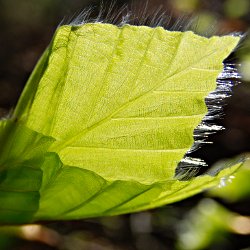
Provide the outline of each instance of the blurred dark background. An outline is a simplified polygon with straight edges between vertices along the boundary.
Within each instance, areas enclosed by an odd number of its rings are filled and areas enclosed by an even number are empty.
[[[216,194],[202,194],[175,204],[143,213],[90,220],[48,223],[42,227],[35,228],[17,228],[0,231],[0,249],[75,249],[122,249],[126,250],[143,249],[250,249],[250,229],[248,233],[233,229],[226,225],[216,224],[207,217],[206,210],[211,208],[217,211],[215,217],[221,213],[239,216],[246,220],[246,227],[250,228],[249,218],[250,214],[250,188],[248,183],[249,171],[245,170],[244,175],[245,187],[244,191],[238,189],[235,183],[234,188],[242,195],[232,201],[225,196]],[[234,94],[232,98],[228,98],[225,108],[225,116],[218,122],[227,129],[210,138],[215,142],[212,146],[205,147],[199,154],[211,164],[226,157],[230,157],[245,152],[250,152],[250,40],[247,32],[250,25],[250,0],[152,0],[147,2],[138,0],[128,1],[117,0],[114,5],[118,8],[126,4],[134,10],[135,15],[140,15],[142,9],[146,6],[147,12],[152,15],[159,7],[172,17],[172,23],[183,17],[187,19],[195,19],[193,28],[200,34],[207,35],[216,34],[220,35],[235,32],[241,32],[247,35],[233,57],[234,62],[242,64],[239,69],[243,77],[242,83],[234,87]],[[68,20],[79,13],[85,8],[91,6],[96,7],[93,12],[93,16],[97,14],[100,1],[88,0],[0,0],[0,117],[5,116],[13,109],[30,74],[39,57],[49,43],[55,30],[62,20]],[[202,232],[211,224],[213,229],[206,231],[207,237],[202,241]],[[103,0],[103,6],[108,6],[115,2]],[[200,226],[196,225],[197,220],[200,221]],[[193,232],[190,239],[188,232]],[[197,246],[191,244],[197,242]],[[203,242],[199,245],[199,241]]]

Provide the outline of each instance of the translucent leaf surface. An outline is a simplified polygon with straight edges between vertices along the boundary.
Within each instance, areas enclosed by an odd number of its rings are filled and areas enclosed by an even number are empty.
[[[224,170],[216,177],[198,177],[188,181],[179,181],[174,178],[175,169],[178,163],[193,143],[193,131],[201,121],[207,111],[204,99],[216,86],[216,78],[223,68],[222,62],[237,44],[240,38],[231,36],[206,38],[198,36],[191,32],[169,32],[160,27],[156,28],[129,26],[118,27],[110,24],[91,23],[78,26],[63,26],[58,29],[49,47],[44,54],[33,73],[20,99],[13,116],[1,129],[1,160],[2,166],[0,184],[12,182],[18,192],[26,186],[12,172],[12,161],[19,162],[14,169],[21,172],[17,176],[29,176],[37,185],[31,188],[39,197],[31,203],[35,205],[30,215],[33,220],[50,219],[72,219],[131,212],[158,206],[185,198],[217,183],[221,177],[238,169],[239,164],[230,169]],[[39,177],[32,177],[34,173],[30,174],[23,167],[23,161],[39,171]],[[0,209],[19,209],[19,205],[9,192],[8,199],[14,201],[7,207],[0,205]],[[24,196],[23,200],[28,201]]]

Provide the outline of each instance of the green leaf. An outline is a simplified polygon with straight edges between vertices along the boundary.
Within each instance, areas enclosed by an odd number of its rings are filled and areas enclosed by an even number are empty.
[[[211,244],[212,245],[216,243],[219,244],[224,240],[229,238],[227,234],[232,231],[234,222],[237,220],[237,217],[242,217],[228,210],[215,201],[211,199],[202,199],[197,206],[193,208],[190,212],[186,214],[184,220],[179,222],[178,227],[179,228],[178,232],[177,249],[184,250],[200,250],[212,248]]]
[[[222,198],[228,202],[232,203],[234,202],[238,202],[242,200],[246,199],[250,197],[250,187],[249,183],[250,175],[250,162],[248,159],[243,165],[240,170],[234,175],[230,177],[232,178],[225,179],[224,185],[220,186],[221,187],[214,188],[209,191],[209,195],[213,197],[218,197]]]
[[[72,219],[132,212],[154,207],[183,199],[217,183],[221,177],[235,171],[241,164],[237,164],[233,168],[224,170],[216,177],[207,176],[195,178],[189,181],[179,181],[174,178],[175,169],[178,163],[193,144],[193,131],[208,111],[204,100],[208,93],[216,88],[216,78],[223,68],[222,62],[237,44],[240,38],[230,36],[206,38],[198,36],[191,32],[172,32],[159,28],[140,27],[126,25],[121,28],[110,24],[90,23],[78,26],[63,26],[58,29],[51,44],[42,57],[28,82],[11,119],[2,129],[0,160],[2,170],[0,179],[5,183],[12,183],[19,190],[26,186],[20,182],[10,170],[21,171],[19,175],[32,179],[37,185],[33,189],[41,195],[33,202],[36,212],[33,216],[32,220],[51,219]],[[24,169],[23,161],[41,172],[41,176],[35,177]],[[13,200],[12,194],[8,193],[9,200]],[[15,202],[17,211],[20,203]],[[13,168],[12,162],[19,162]],[[13,208],[14,204],[10,204],[8,208]]]
[[[1,145],[5,145],[1,148],[0,159],[0,223],[8,224],[9,223],[25,223],[30,222],[33,218],[34,213],[38,210],[39,206],[40,194],[39,192],[41,185],[43,174],[41,167],[43,163],[44,154],[47,152],[48,148],[54,140],[53,138],[46,137],[21,125],[11,121],[5,121],[1,123],[1,132],[0,137]]]

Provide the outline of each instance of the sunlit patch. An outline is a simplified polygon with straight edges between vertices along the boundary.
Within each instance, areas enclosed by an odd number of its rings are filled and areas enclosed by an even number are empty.
[[[235,177],[236,176],[224,176],[226,177],[222,177],[220,180],[220,182],[218,186],[220,188],[221,188],[225,187],[227,184],[232,183],[232,182]]]
[[[232,230],[236,233],[244,235],[249,235],[250,233],[250,217],[242,216],[235,216],[231,222],[230,225]]]
[[[50,246],[58,246],[60,241],[61,241],[61,236],[55,231],[51,229],[47,228],[43,226],[34,224],[35,225],[29,225],[21,226],[20,229],[20,237],[21,237],[26,240],[31,241],[39,241],[44,243]]]

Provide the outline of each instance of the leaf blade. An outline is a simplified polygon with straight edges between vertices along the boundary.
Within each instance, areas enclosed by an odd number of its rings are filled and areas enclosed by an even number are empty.
[[[191,32],[170,32],[161,28],[137,27],[128,25],[121,27],[108,24],[91,23],[80,26],[63,26],[58,29],[49,48],[30,81],[26,90],[21,98],[13,118],[17,119],[17,123],[23,126],[19,133],[24,133],[26,128],[35,133],[37,138],[33,141],[21,136],[16,148],[9,148],[14,139],[9,139],[4,153],[6,162],[10,164],[10,158],[21,159],[35,165],[42,173],[42,178],[35,182],[39,187],[39,205],[32,220],[51,219],[74,219],[131,212],[155,207],[185,198],[217,183],[220,177],[204,177],[185,182],[174,179],[175,168],[185,153],[194,144],[193,132],[207,112],[205,98],[216,86],[216,79],[223,67],[222,61],[238,43],[239,38],[230,36],[205,38],[196,35]],[[37,144],[37,149],[33,150],[34,144]],[[12,177],[8,177],[9,184]],[[21,189],[18,182],[16,186]],[[9,176],[13,176],[9,170]]]

